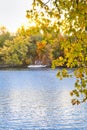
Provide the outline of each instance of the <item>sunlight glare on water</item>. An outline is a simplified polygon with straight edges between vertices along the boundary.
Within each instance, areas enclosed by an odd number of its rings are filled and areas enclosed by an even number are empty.
[[[31,70],[26,69],[22,70],[1,70],[0,73],[0,130],[42,130],[46,129],[51,130],[56,130],[54,129],[61,130],[86,130],[87,128],[87,104],[82,104],[78,106],[72,106],[71,102],[71,98],[69,94],[69,93],[73,88],[74,83],[75,79],[65,79],[61,81],[57,78],[56,79],[56,74],[57,70],[46,69],[40,70]]]

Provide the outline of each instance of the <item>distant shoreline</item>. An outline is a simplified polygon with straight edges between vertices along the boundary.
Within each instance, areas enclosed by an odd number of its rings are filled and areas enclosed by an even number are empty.
[[[26,68],[28,66],[26,65],[27,66],[23,65],[8,65],[2,64],[4,65],[0,65],[0,69],[7,68]]]
[[[2,69],[6,69],[15,68],[13,69],[17,68],[20,69],[24,68],[28,68],[28,65],[8,65],[2,64],[4,65],[0,65],[0,70]],[[45,67],[46,68],[51,68],[51,66],[47,67],[49,66]]]
[[[3,69],[11,69],[12,68],[17,69],[15,68],[19,69],[26,68],[24,69],[28,68],[31,69],[27,66],[29,65],[12,65],[0,64],[0,70]],[[60,68],[59,69],[65,68],[68,69],[70,69],[65,66],[59,66],[54,68],[56,69]],[[51,64],[50,66],[44,67],[45,68],[52,68]]]

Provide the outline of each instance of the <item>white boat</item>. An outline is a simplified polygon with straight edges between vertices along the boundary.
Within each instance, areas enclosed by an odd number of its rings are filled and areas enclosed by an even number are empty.
[[[28,65],[28,68],[43,68],[47,67],[47,65]]]

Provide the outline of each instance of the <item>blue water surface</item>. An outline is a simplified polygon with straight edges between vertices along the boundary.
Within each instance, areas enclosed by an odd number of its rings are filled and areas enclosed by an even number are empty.
[[[71,98],[69,94],[70,92],[73,88],[75,79],[73,78],[69,79],[65,79],[61,81],[56,77],[57,70],[45,69],[32,70],[28,69],[14,70],[9,69],[11,70],[0,70],[0,130],[87,130],[87,104],[85,103],[77,106],[77,105],[73,106],[71,103]]]

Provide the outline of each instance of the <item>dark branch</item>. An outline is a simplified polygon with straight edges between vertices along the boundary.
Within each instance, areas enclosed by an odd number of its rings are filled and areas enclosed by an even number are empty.
[[[46,5],[52,0],[48,0],[46,3],[43,4]]]
[[[60,12],[60,10],[57,3],[57,0],[55,0],[55,4],[57,8],[58,12]]]

